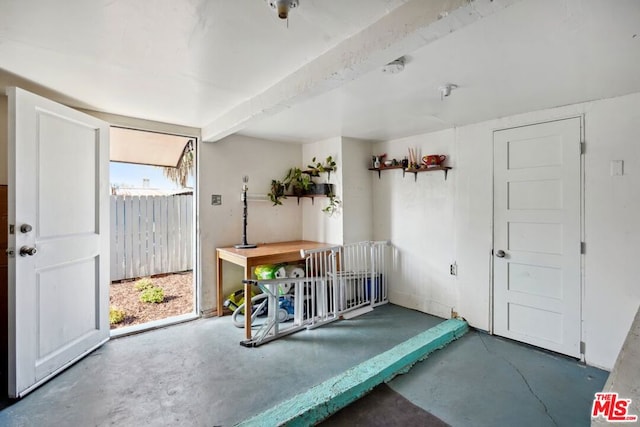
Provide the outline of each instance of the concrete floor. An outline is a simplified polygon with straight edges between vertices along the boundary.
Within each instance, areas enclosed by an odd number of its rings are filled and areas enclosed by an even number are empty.
[[[355,319],[337,322],[312,331],[304,331],[257,348],[244,348],[237,344],[243,337],[243,331],[232,326],[229,317],[199,320],[137,335],[112,340],[83,360],[13,405],[0,412],[0,426],[87,426],[91,425],[158,426],[231,426],[327,379],[439,323],[441,319],[392,305],[386,305]],[[588,425],[593,393],[602,389],[608,372],[581,365],[573,360],[477,332],[470,333],[417,365],[408,373],[391,381],[390,387],[418,406],[453,426],[482,425]]]
[[[581,364],[573,359],[544,351],[505,339],[472,331],[460,339],[413,368],[408,375],[397,377],[388,385],[413,403],[453,426],[588,426],[590,422],[590,412],[595,392],[602,390],[609,372]]]

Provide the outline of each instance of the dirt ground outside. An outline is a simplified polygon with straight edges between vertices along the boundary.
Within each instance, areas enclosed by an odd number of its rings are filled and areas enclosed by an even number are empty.
[[[110,307],[125,311],[125,320],[119,323],[111,325],[111,329],[131,326],[165,318],[193,312],[194,306],[193,291],[194,287],[192,271],[154,277],[150,277],[154,286],[161,287],[164,291],[164,303],[146,303],[139,300],[140,292],[135,289],[136,280],[130,280],[112,283],[110,287]]]

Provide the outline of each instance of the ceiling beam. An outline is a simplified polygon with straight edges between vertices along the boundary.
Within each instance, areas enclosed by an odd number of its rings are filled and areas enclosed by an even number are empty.
[[[334,48],[321,55],[262,92],[225,112],[202,129],[202,137],[204,141],[216,141],[241,130],[255,121],[275,114],[294,105],[339,87],[399,57],[414,51],[457,30],[522,0],[409,0],[367,28],[340,43]]]

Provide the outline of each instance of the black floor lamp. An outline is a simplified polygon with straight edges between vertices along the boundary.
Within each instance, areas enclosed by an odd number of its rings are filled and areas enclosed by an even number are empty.
[[[247,218],[248,214],[247,195],[248,185],[247,187],[248,180],[248,176],[244,175],[243,178],[242,196],[243,206],[243,226],[242,243],[240,244],[234,245],[235,248],[240,249],[248,249],[255,248],[258,246],[254,244],[248,244],[247,239]]]

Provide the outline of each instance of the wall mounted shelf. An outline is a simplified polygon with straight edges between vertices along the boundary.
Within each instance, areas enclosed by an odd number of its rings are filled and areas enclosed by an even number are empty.
[[[377,171],[380,180],[381,175],[381,171],[389,170],[394,169],[403,169],[403,178],[406,173],[414,173],[414,181],[417,181],[417,174],[422,172],[426,172],[443,171],[444,173],[444,178],[446,181],[448,172],[452,168],[447,166],[440,166],[428,168],[421,168],[417,169],[413,168],[404,168],[401,166],[389,166],[391,167],[372,168],[368,168],[368,170],[373,171]]]
[[[314,205],[314,199],[317,197],[324,197],[324,198],[328,197],[327,195],[323,194],[305,194],[303,195],[287,195],[287,197],[296,197],[298,205],[299,205],[301,197],[302,198],[310,198],[312,201],[312,205]]]
[[[436,166],[438,167],[424,168],[416,169],[408,168],[403,171],[403,175],[405,172],[409,173],[413,173],[414,175],[414,181],[417,181],[417,174],[422,172],[426,172],[443,171],[444,173],[444,178],[446,181],[448,172],[451,168],[452,167],[442,166]]]
[[[378,173],[379,179],[380,177],[381,171],[385,170],[398,169],[403,169],[403,166],[399,165],[398,166],[394,166],[375,168],[370,168],[367,170],[373,171],[377,171]]]

